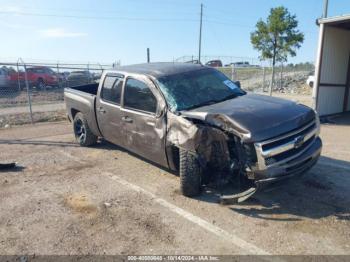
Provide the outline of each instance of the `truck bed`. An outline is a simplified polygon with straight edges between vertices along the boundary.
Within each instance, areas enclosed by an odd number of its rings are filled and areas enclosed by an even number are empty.
[[[83,113],[86,117],[89,126],[93,133],[100,136],[100,133],[96,119],[95,105],[96,101],[96,97],[98,88],[98,83],[94,84],[90,84],[77,86],[64,89],[64,97],[67,111],[69,119],[73,121],[75,114],[79,112]]]
[[[94,84],[90,84],[75,86],[67,88],[70,89],[77,90],[79,91],[88,93],[93,95],[97,95],[98,87],[99,84],[97,83],[92,83]]]

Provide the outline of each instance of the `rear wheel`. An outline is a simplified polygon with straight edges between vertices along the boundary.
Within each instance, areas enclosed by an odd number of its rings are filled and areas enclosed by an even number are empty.
[[[179,150],[180,158],[180,188],[183,195],[190,197],[192,197],[200,194],[201,188],[201,171],[200,164],[197,158],[197,156],[185,150],[181,149]]]
[[[86,119],[83,114],[79,112],[75,116],[73,121],[73,125],[75,137],[77,142],[82,146],[89,146],[95,144],[97,141],[97,136],[95,136],[92,132],[89,127]]]

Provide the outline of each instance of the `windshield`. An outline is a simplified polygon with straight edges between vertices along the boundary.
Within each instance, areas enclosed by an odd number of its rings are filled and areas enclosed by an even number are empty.
[[[233,82],[222,73],[214,69],[206,68],[200,70],[162,77],[158,79],[159,86],[167,101],[171,111],[177,111],[186,110],[219,102],[246,94],[243,90],[242,90]]]

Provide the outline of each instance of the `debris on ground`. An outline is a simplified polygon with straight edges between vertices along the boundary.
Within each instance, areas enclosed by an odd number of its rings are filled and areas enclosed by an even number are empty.
[[[16,167],[16,163],[14,162],[10,162],[12,163],[0,163],[0,170],[4,170],[14,168]]]
[[[251,187],[245,191],[237,194],[231,195],[222,195],[220,198],[220,203],[223,205],[238,203],[242,203],[256,193],[257,189],[256,187]]]
[[[105,202],[104,205],[107,209],[108,208],[112,206],[111,203]]]

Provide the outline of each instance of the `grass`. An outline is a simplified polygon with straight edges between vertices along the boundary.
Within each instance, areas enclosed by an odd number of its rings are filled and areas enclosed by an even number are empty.
[[[62,121],[67,119],[66,112],[65,110],[58,110],[60,111],[44,112],[35,112],[33,113],[33,117],[34,123],[43,122],[51,122]],[[30,113],[22,113],[20,114],[10,115],[0,116],[0,128],[4,128],[7,125],[11,126],[18,125],[30,124],[31,120]]]

